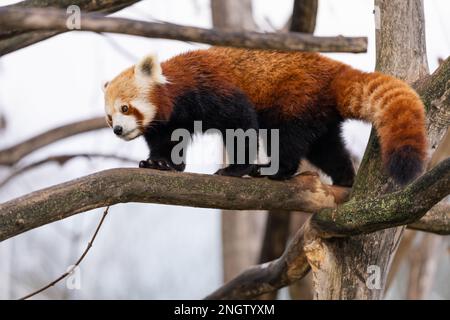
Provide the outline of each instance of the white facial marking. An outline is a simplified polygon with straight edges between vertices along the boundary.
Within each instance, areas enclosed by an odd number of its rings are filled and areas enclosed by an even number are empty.
[[[123,133],[119,137],[127,141],[131,140],[141,135],[142,133],[139,128],[139,126],[136,121],[136,118],[132,115],[126,115],[121,112],[121,106],[125,104],[121,101],[116,101],[113,108],[112,117],[112,128],[118,126],[122,127]]]
[[[144,98],[139,98],[134,100],[131,102],[132,106],[138,110],[143,116],[143,121],[142,125],[145,127],[153,121],[156,114],[156,107],[149,102],[143,97]]]

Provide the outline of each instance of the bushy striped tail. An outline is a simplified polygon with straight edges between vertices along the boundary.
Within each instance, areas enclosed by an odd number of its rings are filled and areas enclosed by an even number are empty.
[[[337,99],[337,106],[341,114],[346,118],[355,118],[370,121],[376,129],[381,145],[383,163],[388,174],[397,182],[402,185],[406,184],[418,176],[423,170],[427,152],[427,144],[425,124],[425,108],[419,96],[409,85],[399,79],[380,73],[365,73],[349,68],[339,74],[333,85]]]

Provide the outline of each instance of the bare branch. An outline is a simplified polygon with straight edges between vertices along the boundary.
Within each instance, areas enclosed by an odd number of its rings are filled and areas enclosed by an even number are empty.
[[[139,1],[140,0],[61,0],[26,0],[13,5],[2,7],[0,8],[13,8],[50,7],[66,8],[70,5],[78,5],[81,9],[85,11],[100,12],[106,14],[113,13],[131,5]],[[15,28],[3,28],[0,32],[0,56],[17,50],[46,39],[68,30],[56,31],[30,31],[21,27],[17,27]]]
[[[450,204],[447,202],[441,202],[433,207],[428,213],[419,220],[408,225],[408,228],[422,231],[434,233],[442,235],[450,235]]]
[[[62,166],[67,162],[75,158],[85,158],[89,159],[94,158],[98,158],[113,159],[121,161],[128,162],[137,163],[138,160],[111,154],[87,153],[77,154],[63,155],[51,156],[41,160],[16,169],[2,181],[0,183],[0,188],[7,184],[10,181],[17,176],[42,165],[52,162],[55,162]]]
[[[309,230],[309,223],[305,223],[297,233],[287,247],[284,253],[279,259],[252,267],[248,269],[213,293],[206,297],[206,299],[251,299],[265,293],[271,292],[290,284],[302,278],[309,272],[310,268],[305,254],[304,245],[304,236]]]
[[[301,175],[287,182],[271,181],[267,179],[250,179],[170,172],[140,169],[116,169],[108,170],[35,192],[7,202],[0,205],[0,241],[36,227],[82,212],[103,206],[127,202],[155,203],[238,210],[284,210],[314,212],[324,209],[312,218],[315,227],[322,231],[322,236],[341,236],[365,233],[410,223],[420,218],[435,204],[448,194],[450,189],[450,157],[403,190],[362,202],[352,200],[337,208],[337,203],[343,203],[348,196],[348,189],[322,184],[316,175]]]
[[[56,279],[50,283],[43,287],[19,299],[21,300],[25,300],[30,298],[44,291],[53,286],[65,278],[73,272],[81,263],[88,253],[91,248],[100,229],[109,211],[109,205],[104,211],[104,212],[100,221],[93,235],[86,248],[82,254],[76,262],[71,268]]]
[[[80,31],[109,32],[118,33],[155,38],[159,38],[206,43],[214,45],[259,49],[292,50],[334,52],[367,52],[367,37],[357,37],[353,38],[340,36],[336,37],[316,37],[309,34],[297,33],[274,33],[240,32],[182,26],[166,23],[145,22],[121,18],[110,18],[97,14],[86,14],[82,18]],[[44,31],[67,31],[66,22],[67,17],[65,12],[57,9],[0,9],[0,28],[21,28]]]
[[[100,129],[107,127],[107,123],[103,117],[84,120],[61,126],[50,130],[6,149],[0,150],[0,165],[6,165],[8,166],[13,165],[27,155],[43,147],[55,142],[78,134]]]
[[[154,203],[237,210],[295,210],[299,211],[314,212],[324,208],[333,208],[347,199],[349,192],[347,188],[326,185],[321,183],[317,175],[303,174],[288,181],[274,181],[264,178],[256,178],[250,179],[161,171],[146,169],[111,169],[37,191],[13,200],[0,204],[0,241],[23,232],[78,213],[113,204],[131,202]]]
[[[384,229],[411,223],[419,219],[437,203],[450,193],[450,158],[447,158],[430,171],[426,173],[403,190],[380,196],[380,197],[361,200],[353,199],[335,209],[325,209],[314,216],[311,221],[313,226],[320,230],[319,235],[324,238],[364,234]]]

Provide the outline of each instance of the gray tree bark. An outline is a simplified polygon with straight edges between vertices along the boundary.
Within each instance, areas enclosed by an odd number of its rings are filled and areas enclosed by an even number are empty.
[[[249,31],[256,31],[258,28],[253,18],[252,0],[211,0],[212,23],[215,28],[230,29],[238,31],[248,30]]]
[[[313,33],[315,29],[316,25],[317,14],[318,8],[318,0],[295,0],[294,4],[292,17],[290,23],[290,28],[289,28],[291,32],[296,32]]]

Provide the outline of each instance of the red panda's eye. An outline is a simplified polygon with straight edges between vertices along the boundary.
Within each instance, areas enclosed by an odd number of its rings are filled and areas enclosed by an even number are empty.
[[[123,105],[122,107],[121,105],[121,110],[123,113],[127,113],[129,109],[127,105]]]

